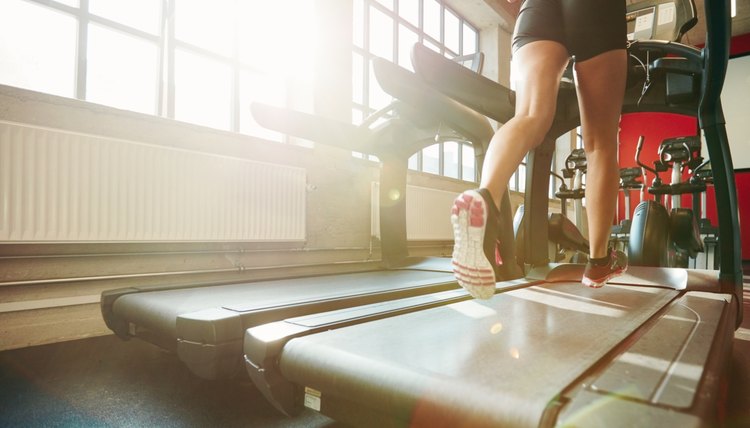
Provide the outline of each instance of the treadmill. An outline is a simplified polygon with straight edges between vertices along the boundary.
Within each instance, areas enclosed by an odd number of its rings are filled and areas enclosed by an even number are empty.
[[[552,265],[546,258],[546,227],[538,227],[547,210],[547,192],[551,147],[556,136],[577,124],[577,114],[563,87],[560,96],[565,101],[546,142],[530,155],[526,203],[532,213],[526,232],[526,277],[521,280],[498,282],[496,295],[487,301],[463,300],[412,311],[408,309],[414,298],[300,317],[247,329],[244,346],[247,370],[258,387],[279,410],[292,415],[307,407],[356,426],[714,426],[720,423],[734,329],[741,324],[742,288],[736,197],[731,159],[719,100],[728,58],[729,4],[724,1],[705,3],[708,33],[706,48],[699,50],[672,42],[639,41],[630,46],[632,55],[650,57],[648,64],[653,79],[650,92],[640,98],[641,88],[630,87],[623,111],[648,111],[658,105],[660,111],[677,111],[698,116],[715,169],[722,255],[720,271],[634,266],[600,290],[581,286],[582,265]],[[655,10],[668,10],[680,3],[672,0],[644,1]],[[474,92],[489,98],[480,78]]]
[[[410,257],[407,246],[405,196],[393,201],[392,194],[406,195],[406,178],[408,159],[412,154],[432,144],[438,131],[473,143],[480,163],[493,132],[488,119],[422,83],[414,95],[424,98],[415,108],[398,101],[372,115],[362,125],[357,126],[309,114],[258,104],[251,106],[255,119],[266,127],[293,135],[342,148],[377,155],[381,161],[380,200],[381,262],[369,270],[354,272],[336,264],[311,267],[317,275],[238,283],[187,286],[133,287],[105,291],[101,298],[102,315],[108,327],[123,339],[137,337],[176,353],[179,359],[197,376],[208,379],[229,378],[243,373],[242,346],[244,333],[247,328],[290,317],[374,303],[460,288],[453,277],[450,258]],[[506,280],[523,276],[518,266],[508,266],[498,274]],[[511,245],[503,255],[509,260],[515,259]],[[512,219],[508,217],[503,220],[507,228],[512,228]],[[504,203],[510,212],[510,202],[507,194]],[[464,292],[454,298],[468,299]]]

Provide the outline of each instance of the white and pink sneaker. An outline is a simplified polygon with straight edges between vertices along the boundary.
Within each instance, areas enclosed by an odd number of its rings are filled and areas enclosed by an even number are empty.
[[[469,292],[473,297],[481,299],[488,299],[494,295],[496,282],[495,269],[496,261],[497,210],[487,189],[465,191],[455,199],[452,209],[451,218],[455,240],[452,258],[452,266],[454,274],[459,284]]]

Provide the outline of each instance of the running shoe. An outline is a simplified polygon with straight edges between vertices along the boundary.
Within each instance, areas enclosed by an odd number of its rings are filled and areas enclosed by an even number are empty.
[[[455,238],[452,260],[452,266],[454,274],[459,284],[469,292],[473,297],[481,299],[488,299],[494,295],[496,282],[495,269],[497,265],[498,256],[496,246],[499,213],[487,189],[465,191],[455,199],[452,209],[451,218]]]
[[[627,256],[621,250],[612,250],[606,263],[598,264],[594,262],[590,259],[586,266],[582,280],[583,285],[593,288],[599,288],[605,285],[609,280],[622,274],[627,270],[628,262]]]

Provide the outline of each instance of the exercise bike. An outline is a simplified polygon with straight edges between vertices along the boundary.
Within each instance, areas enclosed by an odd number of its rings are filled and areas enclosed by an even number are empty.
[[[630,265],[672,267],[688,267],[689,259],[694,259],[698,253],[704,251],[697,219],[693,210],[679,206],[682,194],[696,194],[706,191],[706,184],[694,173],[704,162],[700,154],[701,146],[700,137],[692,136],[666,139],[660,145],[658,150],[659,158],[651,168],[639,159],[645,137],[641,136],[638,141],[635,158],[638,165],[656,176],[647,190],[656,200],[642,200],[634,211],[628,243]],[[667,184],[663,183],[658,173],[672,169],[671,183]],[[691,172],[692,178],[687,181],[682,181],[682,172],[686,167]],[[667,204],[671,205],[671,210],[667,211]]]

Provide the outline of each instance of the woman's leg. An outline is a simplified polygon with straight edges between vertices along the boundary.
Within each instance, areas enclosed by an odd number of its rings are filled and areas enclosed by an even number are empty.
[[[590,257],[599,258],[607,256],[608,242],[615,212],[619,185],[618,149],[617,140],[620,116],[624,97],[627,68],[627,54],[624,48],[605,52],[585,61],[574,64],[584,146],[587,157],[586,201],[590,247]]]
[[[508,181],[529,150],[539,145],[550,128],[556,109],[556,102],[561,78],[569,59],[567,49],[561,44],[553,41],[541,40],[526,44],[516,51],[513,59],[516,105],[515,116],[499,128],[491,140],[483,165],[480,187],[488,189],[495,203],[499,204],[501,197],[506,190]]]
[[[506,192],[508,180],[528,151],[540,143],[550,127],[554,116],[559,82],[569,58],[566,47],[556,42],[548,41],[534,41],[518,49],[514,55],[514,76],[516,80],[516,109],[514,118],[505,123],[494,135],[485,158],[479,191],[470,190],[461,194],[454,203],[451,216],[454,232],[453,271],[460,285],[477,298],[489,298],[494,294],[496,281],[495,267],[498,263],[496,249],[497,209],[490,206],[489,198],[497,205],[502,200],[501,196]]]

